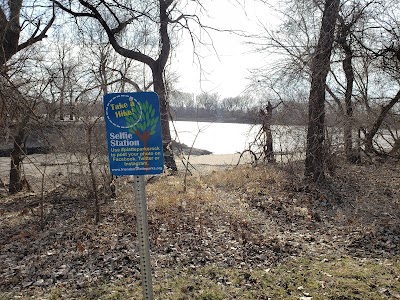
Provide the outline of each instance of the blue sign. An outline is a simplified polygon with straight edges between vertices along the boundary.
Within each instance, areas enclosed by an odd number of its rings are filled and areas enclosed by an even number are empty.
[[[139,92],[135,93],[112,93],[104,95],[104,108],[107,136],[110,167],[111,173],[116,176],[125,175],[140,175],[159,174],[163,172],[163,163],[162,140],[160,117],[159,100],[157,94],[153,92]]]

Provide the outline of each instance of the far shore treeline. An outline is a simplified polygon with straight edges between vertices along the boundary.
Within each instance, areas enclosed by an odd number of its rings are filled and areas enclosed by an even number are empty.
[[[291,99],[285,100],[267,99],[254,99],[250,96],[243,95],[234,97],[221,98],[218,93],[206,93],[196,94],[177,91],[172,91],[169,96],[170,110],[172,120],[179,121],[196,121],[228,123],[262,124],[263,120],[259,110],[265,109],[268,101],[272,102],[274,108],[273,110],[271,124],[276,125],[301,126],[307,126],[308,118],[308,103],[307,99],[299,99],[295,100]],[[327,126],[339,127],[342,126],[340,116],[335,108],[330,106],[326,108],[326,112],[325,117]],[[366,120],[370,119],[366,112],[356,111],[357,118]],[[380,107],[370,108],[377,113],[380,111]],[[400,129],[400,115],[397,124]]]
[[[262,124],[264,120],[259,111],[266,109],[268,101],[273,105],[272,117],[269,121],[271,125],[303,126],[307,126],[308,120],[308,100],[303,98],[295,99],[286,99],[262,98],[255,99],[251,96],[241,95],[234,97],[222,97],[217,93],[204,93],[196,94],[174,90],[168,94],[169,110],[170,116],[172,121],[187,121],[208,122],[231,123],[254,124]],[[94,104],[91,110],[87,111],[85,103],[74,103],[70,108],[67,102],[64,108],[67,113],[61,116],[56,113],[60,108],[58,103],[46,103],[46,106],[37,105],[38,114],[44,123],[54,125],[53,121],[70,121],[83,120],[89,118],[98,118],[101,113],[102,107],[101,103]],[[343,127],[342,118],[336,107],[327,105],[325,115],[326,121],[326,125],[332,127]],[[369,112],[355,109],[354,113],[358,120],[363,120],[368,124],[371,120],[369,114],[379,115],[381,107],[377,105],[376,107],[371,106]],[[396,115],[391,115],[389,120],[391,124],[399,124],[392,129],[400,129],[400,114],[395,121]],[[10,121],[10,126],[13,126],[14,122]],[[48,111],[53,112],[48,115]]]
[[[169,96],[170,108],[172,119],[178,121],[195,121],[233,123],[240,123],[253,124],[262,123],[262,119],[260,114],[260,110],[265,108],[267,102],[274,99],[255,100],[248,96],[240,96],[223,98],[217,93],[208,93],[204,92],[197,95],[195,94],[178,91],[172,91]],[[306,102],[302,103],[298,102],[288,102],[283,105],[280,105],[274,110],[272,123],[279,125],[307,125],[307,107]]]

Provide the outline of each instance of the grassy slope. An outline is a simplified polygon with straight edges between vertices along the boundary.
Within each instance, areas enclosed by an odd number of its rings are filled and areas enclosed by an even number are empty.
[[[300,179],[301,170],[294,166],[282,168],[272,166],[254,169],[243,167],[228,171],[213,172],[204,176],[194,176],[189,179],[187,193],[182,193],[182,177],[163,177],[146,186],[149,203],[149,219],[152,249],[154,292],[156,299],[386,299],[400,299],[400,239],[399,234],[400,174],[396,163],[375,166],[366,165],[340,168],[325,187],[316,187],[303,184]],[[101,276],[101,269],[99,277],[81,286],[74,285],[74,279],[43,286],[34,284],[22,289],[19,285],[22,278],[0,281],[0,299],[141,299],[140,277],[138,273],[121,272],[115,276]],[[117,217],[128,212],[128,208],[118,201],[105,204],[102,211],[104,218],[103,226],[85,226],[85,235],[91,235],[109,251],[116,247],[111,245],[110,233],[122,230],[123,234],[132,229],[133,219],[131,214],[123,225]],[[75,214],[73,218],[82,218],[79,222],[68,219],[70,232],[76,234],[82,230],[82,220],[88,216]],[[121,181],[119,199],[128,201],[131,196],[129,189]],[[69,255],[77,257],[76,247],[69,250],[67,243],[66,250],[60,259],[68,261]],[[21,233],[17,231],[2,243],[12,244]],[[34,216],[28,215],[23,219],[34,224]],[[4,208],[2,216],[9,221],[8,211]],[[29,245],[37,242],[37,238],[24,241]],[[43,238],[42,247],[53,247]],[[87,241],[87,259],[91,253],[89,241]]]

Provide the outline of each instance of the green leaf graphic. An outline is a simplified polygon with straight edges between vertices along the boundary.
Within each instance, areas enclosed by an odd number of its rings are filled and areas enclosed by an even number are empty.
[[[151,106],[147,100],[141,106],[137,105],[131,107],[132,115],[125,117],[126,122],[128,127],[129,127],[128,131],[133,134],[137,134],[138,130],[142,134],[147,131],[152,135],[156,134],[156,129],[159,118],[156,114],[155,109]]]

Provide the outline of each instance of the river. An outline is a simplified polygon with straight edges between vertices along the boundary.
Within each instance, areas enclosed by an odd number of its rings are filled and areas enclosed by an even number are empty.
[[[253,142],[261,127],[258,125],[231,123],[214,123],[186,121],[176,121],[170,124],[172,138],[191,147],[194,141],[194,147],[210,151],[214,154],[231,154],[241,152],[249,148],[249,144]],[[305,146],[306,128],[299,126],[285,126],[276,125],[272,126],[274,145],[274,151],[283,153],[297,151],[302,152]]]

